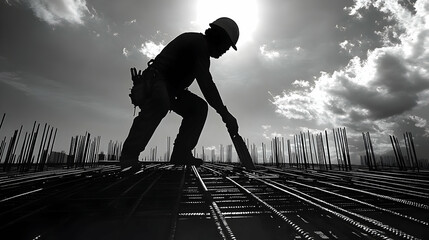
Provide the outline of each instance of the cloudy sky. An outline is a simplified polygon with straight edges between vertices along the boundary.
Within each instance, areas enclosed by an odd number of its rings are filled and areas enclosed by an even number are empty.
[[[218,60],[212,60],[211,67],[212,74],[226,105],[239,121],[241,135],[259,146],[275,136],[280,136],[293,140],[293,135],[308,130],[315,134],[328,129],[344,127],[348,130],[350,147],[355,160],[363,151],[362,132],[370,132],[377,155],[391,150],[389,135],[395,135],[401,139],[404,132],[413,132],[419,157],[428,158],[429,116],[429,0],[286,0],[163,0],[143,1],[133,0],[113,1],[91,0],[5,0],[0,3],[0,114],[6,113],[6,119],[0,131],[1,139],[12,136],[14,130],[24,124],[24,131],[30,131],[34,121],[59,128],[55,150],[68,150],[71,135],[83,135],[87,130],[94,136],[102,136],[102,149],[106,149],[108,140],[124,141],[133,118],[133,109],[128,97],[130,82],[129,67],[142,68],[170,41],[180,33],[189,31],[203,32],[210,22],[221,16],[227,16],[236,20],[241,31],[237,52],[230,51]],[[231,143],[219,116],[211,110],[198,147],[216,147]],[[171,112],[163,121],[147,148],[158,146],[162,154],[167,136],[176,137],[181,118]],[[190,90],[201,95],[195,82]]]

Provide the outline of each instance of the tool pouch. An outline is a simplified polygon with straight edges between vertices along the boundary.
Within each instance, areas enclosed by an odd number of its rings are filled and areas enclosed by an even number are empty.
[[[152,86],[157,74],[157,70],[151,66],[151,60],[148,64],[148,68],[141,72],[140,70],[138,74],[135,68],[131,68],[131,73],[132,77],[133,85],[131,89],[131,93],[129,95],[131,102],[135,107],[137,106],[142,107],[147,99],[151,96],[152,92]]]

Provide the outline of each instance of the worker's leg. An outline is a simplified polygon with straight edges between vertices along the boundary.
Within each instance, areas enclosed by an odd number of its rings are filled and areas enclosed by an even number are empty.
[[[139,115],[134,120],[128,135],[123,145],[121,157],[121,165],[124,166],[137,164],[139,154],[144,150],[146,146],[160,122],[165,116],[170,108],[170,100],[166,85],[162,79],[158,79],[153,83],[152,94],[141,108]]]
[[[207,117],[208,107],[207,103],[202,99],[196,95],[186,90],[181,93],[172,103],[172,110],[179,115],[183,117],[179,131],[175,141],[172,156],[172,161],[181,160],[179,159],[174,159],[174,156],[187,157],[192,156],[191,152],[195,147],[198,141],[205,123]]]

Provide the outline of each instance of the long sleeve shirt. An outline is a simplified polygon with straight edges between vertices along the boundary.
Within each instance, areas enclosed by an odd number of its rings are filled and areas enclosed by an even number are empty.
[[[200,33],[183,33],[170,42],[160,53],[155,59],[154,63],[156,68],[161,72],[167,82],[171,87],[174,94],[189,87],[193,82],[196,79],[199,86],[206,100],[217,112],[221,113],[225,108],[217,88],[213,81],[212,76],[209,70],[210,66],[210,61],[209,44],[205,36]]]

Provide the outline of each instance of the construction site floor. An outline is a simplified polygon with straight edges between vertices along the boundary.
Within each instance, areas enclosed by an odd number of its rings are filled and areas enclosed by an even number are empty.
[[[300,169],[258,165],[256,170],[248,171],[236,165],[206,163],[199,167],[185,166],[175,166],[165,163],[147,163],[137,172],[123,172],[116,166],[101,166],[83,169],[65,169],[31,173],[0,175],[0,239],[208,239],[391,239],[429,239],[429,172],[391,172],[355,170],[347,171]]]

